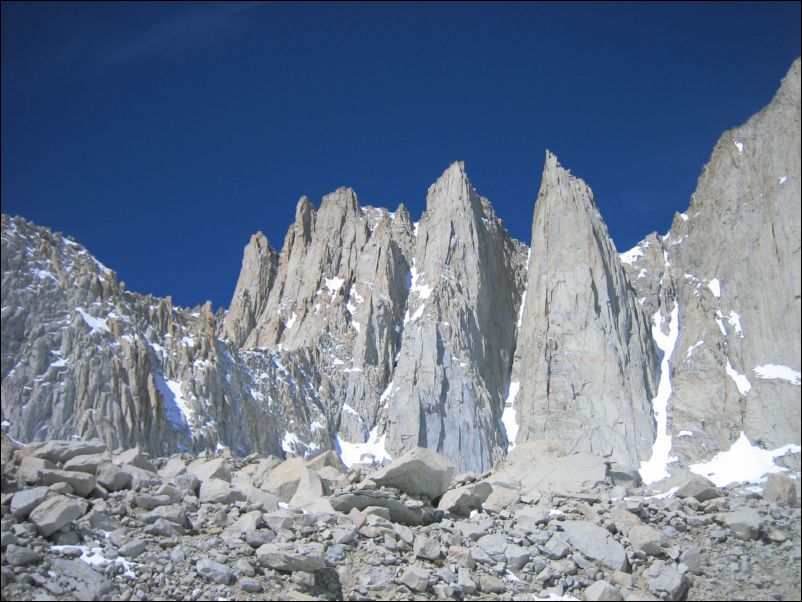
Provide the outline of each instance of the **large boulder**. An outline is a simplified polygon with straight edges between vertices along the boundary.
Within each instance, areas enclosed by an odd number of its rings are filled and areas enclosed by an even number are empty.
[[[10,508],[12,515],[16,518],[21,519],[25,519],[32,510],[46,499],[50,490],[45,486],[40,486],[30,489],[26,489],[15,493],[11,501]]]
[[[628,560],[624,548],[614,539],[609,531],[589,521],[564,521],[561,526],[568,535],[571,545],[584,555],[599,562],[612,570],[626,571],[628,567]]]
[[[204,458],[199,458],[190,463],[186,468],[186,471],[195,475],[201,482],[211,479],[218,479],[231,482],[231,473],[228,459],[223,457],[207,460]]]
[[[260,546],[256,552],[257,560],[261,566],[283,571],[302,571],[313,572],[325,567],[325,550],[323,545],[318,543],[275,543],[271,542]]]
[[[37,528],[42,535],[49,536],[82,516],[86,513],[87,505],[85,501],[62,495],[57,495],[47,499],[36,507],[29,515],[29,519]]]
[[[277,496],[281,502],[287,503],[291,500],[295,493],[302,476],[309,470],[302,458],[295,457],[286,460],[276,467],[272,469],[262,483],[261,488],[262,489]]]
[[[118,465],[123,466],[132,466],[152,473],[156,473],[157,469],[153,463],[149,454],[143,452],[137,447],[126,450],[119,454],[113,455],[113,462]]]
[[[96,483],[95,477],[84,472],[78,472],[66,470],[50,470],[46,469],[41,472],[39,482],[43,485],[49,485],[57,483],[68,483],[76,494],[85,497],[89,495],[95,487]]]
[[[295,508],[303,508],[317,501],[323,496],[324,492],[322,481],[318,474],[312,470],[306,469],[305,471],[301,471],[301,473],[296,490],[289,502],[290,507]]]
[[[608,472],[608,461],[603,457],[587,453],[566,454],[553,442],[545,440],[523,442],[517,445],[505,460],[488,480],[494,484],[507,485],[513,483],[518,484],[522,495],[537,497],[544,493],[581,493],[589,491],[598,484],[604,482]]]
[[[787,506],[798,506],[799,502],[794,481],[785,475],[777,474],[769,474],[763,490],[763,498],[768,501]]]
[[[446,458],[433,450],[419,447],[411,450],[395,460],[389,465],[374,473],[370,478],[379,485],[394,487],[407,494],[434,499],[438,498],[447,491],[454,473],[454,465]]]
[[[246,500],[246,496],[241,491],[230,485],[227,481],[216,478],[210,478],[201,482],[199,498],[201,503],[208,503],[229,504]]]
[[[472,510],[478,510],[493,491],[493,487],[487,482],[481,481],[452,489],[443,494],[438,505],[439,509],[461,516],[468,516]]]
[[[722,494],[711,481],[699,475],[688,473],[683,480],[678,486],[678,490],[675,492],[675,496],[682,499],[692,497],[701,502],[720,497]]]
[[[33,457],[44,459],[56,463],[63,463],[77,456],[106,452],[107,448],[105,444],[98,440],[73,440],[69,441],[59,440],[52,440],[46,442],[32,453]]]

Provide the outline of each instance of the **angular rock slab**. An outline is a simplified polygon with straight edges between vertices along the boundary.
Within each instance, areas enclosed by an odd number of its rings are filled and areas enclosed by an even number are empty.
[[[448,490],[455,469],[453,464],[446,458],[433,450],[425,448],[416,448],[404,454],[387,466],[374,473],[371,477],[378,485],[394,487],[410,495],[425,497],[431,499],[436,499]]]
[[[562,525],[564,531],[568,534],[571,545],[586,556],[597,561],[613,570],[627,571],[628,567],[627,555],[624,549],[607,530],[588,521],[565,521]]]
[[[292,543],[267,543],[257,549],[256,555],[260,565],[282,571],[303,571],[310,572],[318,570],[325,566],[324,545],[317,543],[296,544]]]
[[[56,495],[39,504],[30,514],[29,519],[37,528],[42,535],[48,536],[84,515],[87,509],[87,502],[62,495]]]

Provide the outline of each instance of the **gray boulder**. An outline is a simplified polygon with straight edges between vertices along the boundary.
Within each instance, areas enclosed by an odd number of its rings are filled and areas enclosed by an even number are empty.
[[[588,557],[598,561],[605,566],[613,570],[627,571],[629,565],[624,548],[614,539],[609,531],[588,521],[564,521],[561,526],[568,535],[571,545]]]
[[[263,545],[256,550],[257,559],[261,566],[283,571],[304,571],[311,572],[319,570],[325,566],[325,550],[322,544],[316,543],[268,543]]]
[[[85,501],[62,495],[54,495],[41,503],[29,514],[29,519],[37,528],[42,535],[48,536],[81,517],[86,513],[87,505]]]
[[[439,498],[442,494],[446,492],[454,474],[454,465],[445,457],[430,449],[422,448],[415,448],[404,454],[389,465],[371,475],[372,480],[378,485],[394,487],[408,494],[433,499]]]

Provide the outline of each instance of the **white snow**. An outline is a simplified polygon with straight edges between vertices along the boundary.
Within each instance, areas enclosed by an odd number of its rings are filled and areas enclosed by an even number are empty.
[[[379,399],[379,403],[386,403],[388,399],[393,393],[392,388],[393,390],[394,382],[390,381],[386,388],[381,395]]]
[[[409,320],[409,321],[414,322],[423,315],[424,310],[425,308],[425,304],[422,304],[414,313]],[[406,319],[405,322],[406,324]]]
[[[296,452],[294,446],[299,444],[304,445],[295,433],[286,431],[281,443],[281,446],[285,454],[295,454]]]
[[[325,430],[325,428],[323,424],[318,421],[313,421],[310,425],[310,431],[321,430]]]
[[[429,285],[419,284],[418,281],[423,275],[423,273],[418,273],[413,260],[413,265],[410,270],[411,281],[410,282],[410,293],[414,292],[417,293],[420,299],[426,299],[431,295],[432,289]]]
[[[360,332],[361,326],[362,325],[358,322],[353,320],[351,322],[352,327],[358,332]]]
[[[89,326],[93,333],[101,331],[110,332],[110,330],[105,319],[100,319],[93,316],[89,314],[81,308],[77,306],[76,311],[80,313],[85,323]]]
[[[7,420],[2,420],[4,421],[0,422],[0,427],[6,428],[10,426],[11,423]]]
[[[184,346],[194,347],[195,345],[195,339],[190,335],[186,335],[182,337],[181,341],[181,345]]]
[[[619,256],[622,263],[632,264],[640,258],[644,256],[640,244],[623,253],[620,253]]]
[[[692,436],[693,434],[691,431],[683,430],[676,435],[677,438],[689,436]]]
[[[799,387],[802,382],[802,373],[787,366],[774,364],[764,364],[754,368],[753,371],[758,378],[765,379],[775,379],[784,380]]]
[[[734,328],[735,332],[739,337],[743,338],[744,334],[741,325],[740,320],[740,316],[736,311],[730,310],[729,314],[727,319],[730,326]]]
[[[761,483],[766,473],[778,473],[787,470],[775,464],[774,459],[789,453],[799,453],[802,449],[799,445],[789,444],[774,450],[764,450],[752,444],[742,431],[739,438],[728,451],[718,453],[710,461],[691,465],[690,470],[709,479],[717,486],[721,487],[733,482],[740,482]]]
[[[339,432],[336,437],[336,447],[345,466],[349,468],[354,464],[364,462],[373,462],[382,463],[386,460],[392,459],[385,449],[386,432],[379,439],[378,434],[378,425],[370,431],[368,441],[364,443],[351,443],[341,439]]]
[[[413,225],[413,236],[417,238],[419,222],[414,222]]]
[[[787,179],[787,176],[782,176],[778,178],[778,181],[780,185],[784,184]]]
[[[708,287],[716,298],[720,298],[721,292],[721,287],[720,282],[718,278],[714,278],[708,282]]]
[[[733,368],[728,357],[726,368],[726,372],[734,381],[741,395],[746,395],[751,389],[751,384],[744,374],[743,376]]]
[[[646,499],[664,499],[672,497],[679,490],[679,486],[675,486],[664,492],[649,496],[646,496]]]
[[[739,141],[735,140],[734,143],[738,150],[738,152],[742,154],[743,152],[743,143]]]
[[[291,329],[296,321],[298,316],[297,316],[296,312],[293,311],[291,316],[287,321],[285,324],[286,329]]]
[[[521,328],[527,294],[527,290],[525,289],[522,295],[521,302],[518,315],[517,324],[517,328]]]
[[[346,304],[346,308],[349,313],[353,315],[356,309],[356,306],[352,303],[350,301]]]
[[[110,560],[103,555],[103,549],[100,547],[78,546],[70,545],[51,545],[50,550],[58,553],[63,552],[81,551],[81,556],[78,558],[92,567],[102,573],[106,566],[113,564],[121,565],[124,569],[123,576],[131,581],[136,578],[132,568],[140,564],[120,557]]]
[[[38,277],[42,279],[49,278],[59,284],[58,279],[50,272],[46,270],[38,269],[31,269],[32,273]]]
[[[337,277],[327,278],[323,281],[326,288],[329,292],[330,297],[332,300],[344,283],[344,279]]]
[[[516,415],[514,407],[514,401],[520,389],[520,383],[517,381],[511,381],[502,416],[502,421],[507,435],[508,443],[508,451],[512,449],[515,445],[515,441],[519,426],[516,419]]]
[[[657,424],[656,435],[651,458],[647,461],[642,461],[639,470],[645,484],[653,483],[669,476],[666,468],[668,463],[676,459],[670,457],[671,439],[667,426],[668,401],[672,393],[672,386],[670,380],[670,361],[679,333],[679,304],[675,303],[669,322],[669,332],[666,336],[662,331],[663,318],[659,309],[655,313],[652,318],[652,335],[658,347],[663,353],[661,364],[661,372],[657,395],[652,401],[654,414]]]
[[[687,213],[680,213],[680,217],[684,220],[682,221],[688,221],[689,218],[688,217]]]
[[[717,310],[715,316],[715,320],[720,330],[724,336],[727,336],[727,332],[723,322],[723,316],[720,310]]]
[[[691,357],[692,353],[705,342],[701,339],[698,341],[693,345],[688,347],[686,354],[686,360]]]
[[[181,382],[176,380],[166,380],[162,374],[158,372],[153,372],[155,383],[164,400],[166,417],[175,425],[182,428],[191,427],[194,413],[190,405],[183,395],[181,388]]]
[[[343,412],[357,416],[358,416],[358,413],[353,407],[346,403],[346,404],[343,405]]]

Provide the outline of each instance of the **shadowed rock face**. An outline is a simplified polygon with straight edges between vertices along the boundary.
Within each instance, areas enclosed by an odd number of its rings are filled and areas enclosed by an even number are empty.
[[[686,463],[727,447],[741,432],[771,448],[800,441],[800,66],[796,60],[772,103],[742,126],[723,134],[701,176],[687,213],[677,216],[667,236],[649,235],[633,251],[618,256],[588,186],[547,154],[533,220],[531,249],[511,239],[488,201],[473,190],[462,163],[453,163],[428,190],[426,211],[416,224],[402,204],[395,212],[360,205],[354,191],[344,187],[323,198],[319,210],[302,197],[280,253],[258,232],[248,243],[230,309],[213,314],[210,304],[190,309],[174,307],[171,300],[131,293],[81,245],[17,217],[2,217],[2,416],[9,434],[20,441],[98,437],[112,450],[137,446],[156,454],[227,447],[242,455],[254,452],[310,457],[331,449],[396,457],[418,446],[441,452],[459,471],[484,471],[506,455],[510,441],[555,440],[567,453],[590,453],[621,464],[620,473],[650,458],[656,435],[673,435],[670,451]],[[661,390],[668,391],[666,427],[656,424],[652,402]],[[663,358],[656,345],[670,328],[679,329],[675,346]]]

